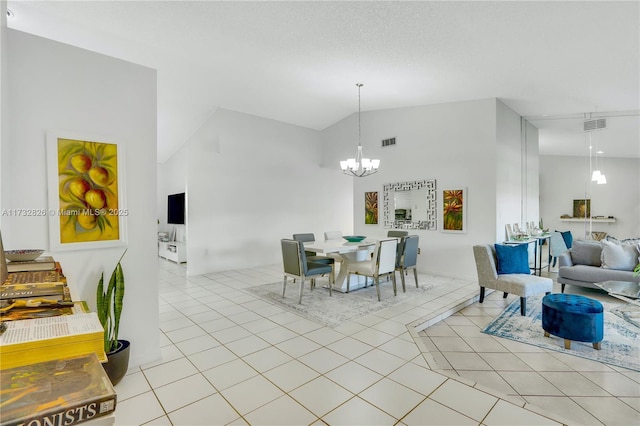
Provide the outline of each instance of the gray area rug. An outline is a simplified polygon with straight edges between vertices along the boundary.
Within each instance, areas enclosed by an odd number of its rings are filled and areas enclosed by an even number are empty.
[[[397,282],[398,292],[394,297],[391,281],[385,281],[380,283],[381,301],[378,303],[376,290],[374,285],[353,291],[347,294],[335,291],[330,298],[328,288],[323,287],[327,281],[317,281],[315,290],[311,291],[309,280],[306,280],[301,304],[297,304],[299,292],[299,280],[295,284],[289,279],[287,283],[285,298],[282,298],[282,282],[271,283],[246,289],[256,295],[289,311],[294,312],[308,319],[332,328],[365,316],[403,303],[420,296],[437,286],[437,282],[423,283],[417,289],[412,276],[407,282],[407,292],[403,293],[399,277]]]
[[[527,316],[520,316],[520,302],[518,298],[508,306],[499,316],[486,326],[483,332],[489,334],[584,358],[633,370],[640,371],[640,328],[613,313],[617,305],[603,302],[604,310],[604,339],[601,346],[601,350],[595,350],[591,343],[577,342],[571,342],[571,350],[564,349],[564,339],[555,336],[545,337],[541,322],[542,310],[542,296],[536,296],[527,298]]]

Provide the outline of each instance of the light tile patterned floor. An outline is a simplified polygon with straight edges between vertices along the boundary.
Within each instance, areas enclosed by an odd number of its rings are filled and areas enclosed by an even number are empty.
[[[570,424],[597,425],[640,425],[640,372],[608,365],[542,348],[484,334],[480,331],[518,297],[510,295],[504,300],[501,292],[494,292],[486,297],[483,304],[475,303],[433,326],[418,333],[419,344],[435,364],[430,366],[450,377],[461,377],[506,395],[508,400],[520,404],[533,404],[548,413],[556,413],[555,418]],[[617,301],[600,291],[566,285],[566,292],[612,302]],[[560,292],[560,287],[556,282],[554,292]],[[556,274],[545,274],[555,279]]]
[[[116,387],[119,396],[116,425],[224,425],[228,424],[319,425],[409,425],[442,424],[499,425],[552,424],[571,423],[638,424],[640,404],[636,391],[640,382],[640,373],[622,373],[606,366],[582,363],[579,369],[571,361],[540,351],[529,351],[515,345],[491,341],[476,330],[501,311],[502,298],[488,297],[484,305],[472,304],[478,284],[436,276],[447,283],[422,299],[395,306],[331,330],[243,291],[249,287],[281,280],[281,265],[187,277],[184,266],[159,260],[161,360],[131,370]],[[565,396],[577,376],[597,395],[581,394]],[[432,371],[436,359],[458,366],[468,366],[469,370]],[[439,345],[434,352],[424,353],[426,340],[435,338]],[[509,355],[509,370],[495,370],[504,362],[500,355]],[[542,390],[524,395],[518,394],[515,388]],[[553,377],[552,371],[579,375]],[[461,314],[450,316],[466,305],[471,305]],[[528,382],[532,373],[538,379]],[[482,357],[484,350],[492,356]]]

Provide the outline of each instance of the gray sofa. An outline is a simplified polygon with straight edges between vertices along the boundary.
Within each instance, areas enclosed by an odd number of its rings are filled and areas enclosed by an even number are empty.
[[[561,285],[562,292],[564,292],[565,286],[567,284],[591,288],[599,288],[594,283],[607,281],[611,280],[640,282],[640,276],[633,277],[633,267],[626,266],[625,269],[614,269],[606,265],[602,266],[603,258],[603,244],[612,244],[608,242],[576,240],[570,250],[565,251],[558,256],[559,267],[557,280]],[[634,250],[638,250],[636,245]]]

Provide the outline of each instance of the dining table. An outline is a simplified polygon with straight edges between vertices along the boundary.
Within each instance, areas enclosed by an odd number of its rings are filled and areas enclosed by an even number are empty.
[[[330,239],[332,240],[303,242],[305,251],[312,251],[322,255],[335,254],[340,256],[340,262],[335,263],[337,269],[338,269],[333,289],[345,293],[347,292],[347,280],[349,280],[349,290],[352,291],[356,289],[361,288],[373,283],[371,279],[367,277],[353,274],[347,277],[348,265],[353,262],[361,261],[370,259],[370,254],[373,250],[377,240],[370,239],[366,239],[360,242],[349,242],[343,239]]]

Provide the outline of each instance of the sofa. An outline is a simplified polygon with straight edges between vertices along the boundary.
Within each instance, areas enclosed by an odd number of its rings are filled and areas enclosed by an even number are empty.
[[[634,276],[633,269],[640,261],[640,239],[619,240],[610,237],[600,241],[580,240],[574,241],[571,249],[565,251],[558,256],[559,267],[557,280],[561,285],[561,289],[563,293],[566,284],[591,288],[598,288],[594,283],[602,282],[611,280],[640,282],[640,276]]]

